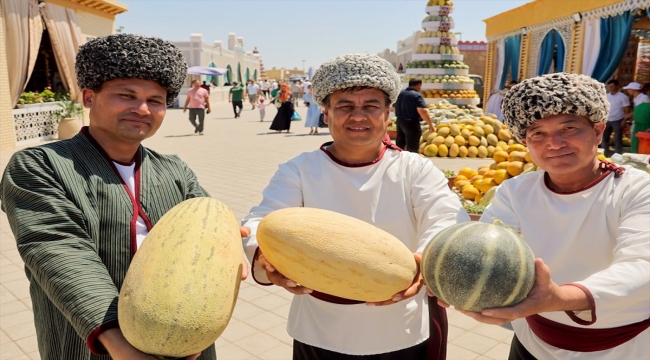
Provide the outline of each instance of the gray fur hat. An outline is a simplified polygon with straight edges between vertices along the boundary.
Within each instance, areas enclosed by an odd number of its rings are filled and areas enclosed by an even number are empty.
[[[368,54],[349,54],[334,58],[321,65],[312,78],[312,87],[314,100],[319,106],[324,106],[323,100],[335,91],[355,87],[372,87],[380,89],[389,95],[391,104],[395,102],[399,94],[401,87],[401,81],[394,67],[386,60],[376,55]]]
[[[104,82],[116,79],[125,79],[134,78],[154,81],[167,90],[167,105],[170,106],[178,95],[187,75],[187,65],[183,55],[177,47],[170,43],[161,39],[130,34],[115,34],[93,39],[80,47],[76,59],[75,66],[79,87],[94,90],[99,89]]]
[[[610,106],[606,96],[605,85],[586,75],[567,73],[554,73],[524,80],[510,89],[505,95],[501,106],[505,124],[519,142],[525,140],[526,128],[537,121],[550,116],[561,114],[567,114],[585,116],[594,123],[606,122],[609,114]]]

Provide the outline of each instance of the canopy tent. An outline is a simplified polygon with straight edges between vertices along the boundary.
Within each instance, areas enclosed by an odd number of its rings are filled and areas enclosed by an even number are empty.
[[[239,62],[237,65],[237,81],[240,83],[242,83],[242,77],[241,66]]]
[[[253,78],[257,80],[258,78],[258,73],[257,69],[255,69],[253,74]]]
[[[205,75],[218,76],[227,73],[228,69],[227,69],[212,67],[196,66],[194,66],[189,68],[187,73],[193,75]]]
[[[245,82],[248,83],[250,79],[250,72],[249,68],[246,68],[245,75]]]

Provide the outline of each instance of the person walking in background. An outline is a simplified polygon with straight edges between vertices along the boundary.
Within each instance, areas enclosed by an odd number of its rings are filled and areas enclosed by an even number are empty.
[[[279,133],[285,130],[289,132],[291,124],[291,119],[294,112],[294,108],[291,90],[289,86],[285,83],[281,83],[279,87],[279,91],[274,99],[280,102],[280,106],[276,115],[270,127],[271,130],[275,130]]]
[[[291,91],[294,107],[297,107],[299,99],[302,97],[302,88],[299,83],[298,81],[293,81],[291,84]]]
[[[304,100],[304,95],[305,95],[310,92],[309,89],[310,85],[311,87],[311,81],[310,83],[309,79],[305,79],[302,85],[302,92],[303,102]],[[309,102],[305,102],[305,106],[309,107],[310,105],[310,103]]]
[[[242,87],[235,81],[232,82],[233,86],[229,92],[229,100],[232,104],[235,117],[238,118],[243,108],[243,95],[244,91]]]
[[[260,117],[260,122],[264,122],[263,121],[265,117],[265,107],[266,109],[265,99],[264,97],[260,97],[258,106]]]
[[[246,89],[246,94],[248,97],[249,101],[252,106],[252,110],[254,110],[256,106],[258,97],[260,92],[260,88],[258,84],[256,84],[254,80],[250,79]]]
[[[604,155],[609,158],[613,154],[610,148],[610,138],[613,131],[614,133],[615,153],[622,154],[623,152],[623,120],[630,111],[630,102],[628,96],[620,92],[620,84],[618,80],[614,79],[607,82],[607,87],[609,91],[607,98],[611,106],[610,112],[608,118],[605,129],[603,134],[601,146],[604,151]]]
[[[207,90],[208,94],[210,94],[210,85],[205,82],[207,81],[203,81],[201,87],[202,88],[206,90]]]
[[[422,134],[420,122],[423,118],[427,122],[430,131],[434,132],[434,127],[430,118],[427,106],[420,92],[422,84],[422,79],[413,78],[409,82],[409,86],[400,93],[394,106],[397,119],[397,132],[396,145],[402,149],[411,152],[418,152],[419,146],[419,141]]]
[[[269,97],[269,93],[271,88],[271,85],[266,78],[264,80],[261,85],[261,89],[263,96],[267,98]]]
[[[319,105],[313,101],[312,88],[311,83],[307,88],[303,97],[303,101],[307,104],[309,104],[305,123],[305,127],[309,127],[310,131],[309,135],[314,135],[318,134],[319,121],[321,113],[321,109]]]
[[[194,80],[192,83],[192,88],[188,90],[183,112],[186,112],[189,106],[189,120],[195,128],[195,133],[199,133],[199,135],[203,135],[205,113],[209,114],[211,111],[208,91],[201,87],[199,80]],[[197,125],[196,121],[197,116],[199,121]]]
[[[642,92],[642,86],[637,82],[631,82],[626,86],[622,89],[627,90],[627,93],[633,97],[633,109],[625,115],[625,119],[626,123],[630,126],[629,130],[630,136],[634,136],[631,134],[635,133],[634,126],[635,128],[634,112],[638,106],[644,103],[650,102],[650,98]]]

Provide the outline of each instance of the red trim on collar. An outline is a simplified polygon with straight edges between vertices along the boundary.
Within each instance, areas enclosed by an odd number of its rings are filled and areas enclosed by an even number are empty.
[[[130,247],[131,259],[137,250],[137,233],[136,226],[138,216],[141,216],[146,225],[149,232],[152,228],[152,224],[149,218],[144,211],[141,205],[140,192],[141,183],[140,182],[140,171],[142,158],[140,154],[141,149],[139,148],[134,157],[135,166],[134,167],[134,185],[135,193],[134,195],[120,174],[114,163],[115,162],[121,165],[123,164],[111,159],[105,151],[89,132],[87,125],[79,131],[85,136],[86,136],[108,162],[109,165],[117,176],[132,202],[133,210],[133,215],[130,224]],[[125,164],[125,166],[129,166],[132,164]]]
[[[569,192],[559,192],[552,189],[549,184],[550,178],[547,171],[544,174],[544,183],[547,189],[552,192],[561,195],[569,195],[578,193],[589,189],[597,185],[609,175],[614,172],[616,178],[620,178],[626,169],[613,163],[600,160],[599,169],[606,170],[603,174],[591,183],[584,187],[584,188]]]
[[[361,163],[355,164],[350,164],[342,161],[337,158],[330,152],[325,148],[333,144],[333,142],[328,142],[321,145],[320,150],[327,154],[330,159],[339,165],[353,168],[369,166],[378,163],[383,157],[387,149],[402,151],[402,149],[393,144],[388,135],[384,135],[386,136],[381,140],[384,146],[376,159],[370,162]]]

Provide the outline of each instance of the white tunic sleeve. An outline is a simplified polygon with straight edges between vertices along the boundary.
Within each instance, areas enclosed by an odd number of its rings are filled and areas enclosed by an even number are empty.
[[[435,167],[431,161],[425,161],[421,170],[411,184],[411,199],[415,216],[417,220],[418,248],[416,252],[421,253],[430,240],[438,233],[448,227],[463,222],[469,221],[470,219],[459,200],[458,196],[449,189],[447,180],[442,172]]]
[[[253,260],[258,244],[256,237],[257,227],[262,218],[274,210],[291,207],[299,207],[303,206],[303,197],[299,171],[292,163],[286,163],[281,165],[270,181],[268,185],[263,192],[263,199],[260,205],[253,207],[248,215],[242,220],[242,225],[250,227],[251,231],[251,235],[243,239],[243,243],[246,256],[253,265],[252,273],[254,279],[260,283],[266,284],[270,283],[266,277],[266,272]]]
[[[634,189],[627,189],[620,200],[620,221],[617,227],[618,233],[613,250],[611,264],[606,268],[576,283],[584,286],[590,291],[595,302],[595,317],[589,320],[597,323],[597,319],[606,320],[619,316],[621,310],[641,304],[648,304],[650,300],[650,190],[650,181],[647,176],[640,184],[634,184]],[[594,221],[605,221],[605,219],[594,219]],[[589,313],[584,312],[581,317]]]

